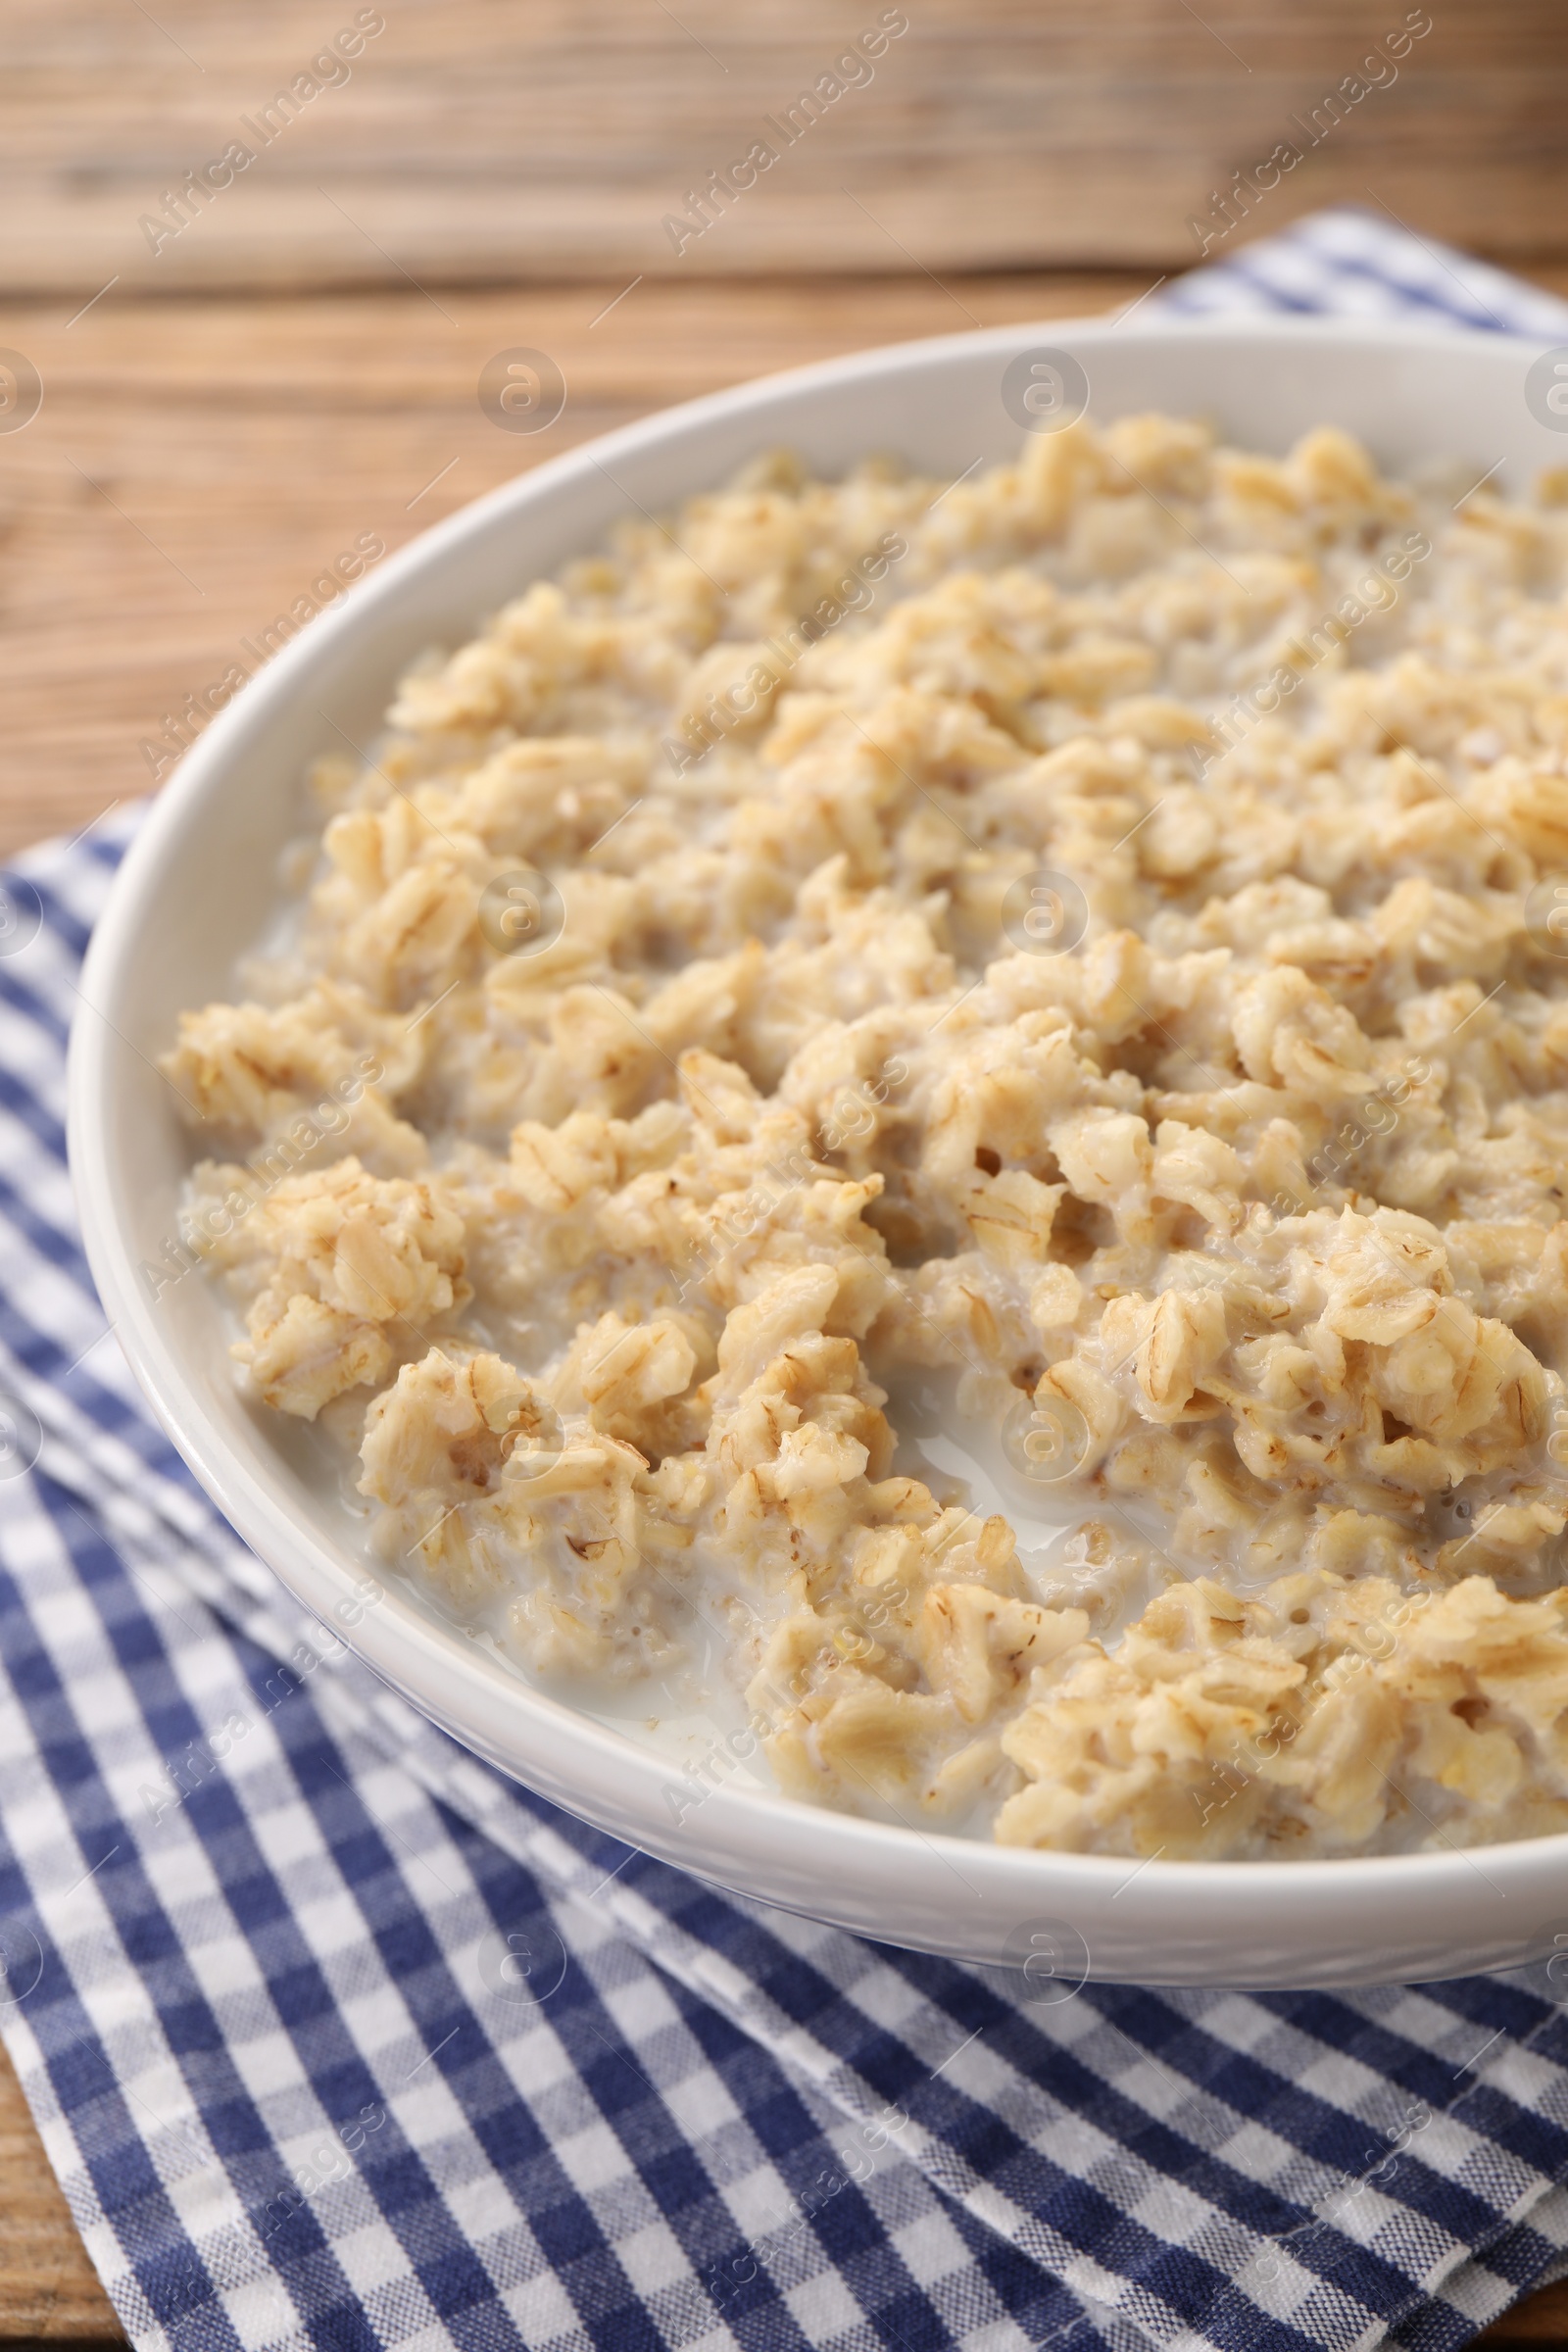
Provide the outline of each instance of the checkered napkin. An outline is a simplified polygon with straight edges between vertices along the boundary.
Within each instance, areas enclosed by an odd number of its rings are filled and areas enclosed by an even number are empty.
[[[1455,2345],[1568,2260],[1568,2024],[1541,1972],[1332,1997],[1044,1985],[869,1944],[716,1891],[614,1842],[510,1784],[414,1715],[293,1603],[217,1516],[144,1411],[96,1302],[77,1241],[64,1157],[64,1049],[83,946],[132,820],[18,861],[0,926],[0,2026],[79,2228],[135,2341],[214,2352],[244,2346],[613,2348],[810,2346],[977,2352]],[[1325,216],[1153,298],[1167,306],[1416,311],[1568,334],[1568,311],[1471,263],[1345,213]]]

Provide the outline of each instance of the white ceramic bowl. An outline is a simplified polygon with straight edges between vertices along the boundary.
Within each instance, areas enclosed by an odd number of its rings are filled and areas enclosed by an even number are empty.
[[[327,720],[368,744],[402,667],[431,642],[462,643],[504,599],[594,544],[632,502],[658,512],[721,481],[761,447],[787,442],[829,476],[875,449],[891,449],[943,479],[1014,453],[1019,435],[1000,397],[1004,368],[1031,348],[1068,349],[1087,370],[1099,418],[1151,408],[1210,415],[1239,443],[1274,451],[1325,420],[1348,426],[1396,469],[1455,457],[1518,489],[1568,450],[1527,408],[1523,379],[1538,347],[1492,335],[1322,321],[1149,320],[1008,328],[876,351],[756,383],[670,411],[547,464],[447,520],[399,554],[298,637],[209,727],[157,801],[120,873],[88,957],[71,1054],[70,1144],[87,1250],[108,1314],[155,1411],[211,1496],[293,1592],[330,1624],[366,1571],[331,1511],[293,1469],[275,1427],[237,1393],[217,1295],[197,1277],[151,1296],[137,1273],[169,1237],[192,1146],[151,1059],[171,1040],[178,1010],[226,993],[236,953],[261,934],[276,903],[278,851],[301,821],[299,780],[310,757],[340,742]],[[1568,1837],[1394,1858],[1218,1865],[1025,1852],[854,1819],[731,1783],[686,1809],[669,1802],[673,1767],[634,1738],[545,1696],[392,1584],[347,1636],[366,1660],[426,1714],[508,1773],[617,1836],[729,1887],[891,1942],[995,1962],[1038,1930],[1061,1957],[1110,1981],[1264,1986],[1413,1980],[1514,1965],[1539,1955],[1568,1924]]]

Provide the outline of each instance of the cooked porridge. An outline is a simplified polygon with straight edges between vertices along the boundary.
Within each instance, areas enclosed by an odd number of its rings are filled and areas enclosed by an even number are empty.
[[[404,678],[372,758],[323,757],[311,778],[323,825],[293,855],[287,944],[242,969],[242,999],[185,1014],[166,1066],[206,1139],[185,1208],[185,1249],[220,1271],[242,1314],[241,1377],[274,1413],[315,1424],[372,1513],[378,1552],[546,1683],[652,1693],[698,1667],[743,1707],[777,1786],[802,1798],[1022,1844],[1135,1855],[1306,1856],[1473,1842],[1568,1827],[1568,481],[1545,480],[1532,504],[1387,482],[1338,430],[1314,431],[1281,462],[1221,447],[1201,424],[1148,416],[1031,437],[1018,460],[945,485],[876,462],[828,486],[780,456],[518,596],[470,643]],[[996,1511],[920,1450],[919,1429],[958,1431],[993,1471]]]

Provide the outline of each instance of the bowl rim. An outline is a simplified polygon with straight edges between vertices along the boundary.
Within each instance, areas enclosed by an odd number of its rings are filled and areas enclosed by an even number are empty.
[[[115,1001],[117,976],[134,956],[164,864],[190,812],[222,790],[230,760],[292,701],[298,676],[333,640],[373,634],[378,610],[403,584],[543,493],[586,478],[599,462],[657,448],[661,436],[886,370],[915,369],[951,355],[1015,352],[1034,341],[1359,345],[1382,351],[1540,350],[1545,337],[1405,320],[1243,314],[1152,314],[1136,320],[1102,315],[1036,319],[873,347],[765,375],[655,412],[543,461],[417,534],[288,643],[216,714],[152,800],[116,875],[84,958],[68,1055],[68,1147],[86,1256],[105,1310],[145,1399],[218,1509],[302,1604],[327,1620],[333,1601],[350,1599],[366,1566],[334,1551],[279,1499],[294,1472],[281,1461],[272,1494],[230,1452],[201,1391],[136,1278],[136,1259],[119,1208],[107,1121],[98,1115],[114,1057],[123,1045],[99,1007]],[[1350,1896],[1358,1918],[1375,1889],[1418,1900],[1460,1886],[1471,1849],[1246,1861],[1129,1857],[1006,1846],[943,1830],[842,1813],[775,1790],[719,1784],[702,1801],[703,1820],[735,1850],[784,1838],[823,1880],[924,1847],[985,1881],[987,1896],[1112,1897],[1138,1879],[1137,1914],[1197,1896],[1256,1912],[1260,1927]],[[596,1783],[632,1773],[668,1781],[680,1773],[620,1733],[542,1690],[450,1627],[430,1621],[389,1577],[382,1596],[338,1638],[462,1741],[465,1727],[531,1712],[562,1753],[595,1767]],[[1484,1845],[1485,1872],[1523,1881],[1568,1864],[1568,1831]],[[678,1838],[634,1842],[691,1872]]]

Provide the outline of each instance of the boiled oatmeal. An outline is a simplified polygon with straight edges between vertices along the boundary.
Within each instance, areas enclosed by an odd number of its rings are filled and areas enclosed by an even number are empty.
[[[1568,482],[1545,480],[1531,503],[1386,481],[1346,435],[1316,430],[1280,462],[1220,446],[1201,424],[1149,416],[1030,437],[1019,460],[945,484],[879,461],[824,485],[779,455],[517,596],[472,641],[404,678],[371,757],[321,759],[286,947],[243,967],[240,1000],[186,1013],[165,1065],[205,1138],[176,1259],[220,1268],[244,1321],[235,1351],[249,1390],[343,1459],[381,1554],[537,1679],[652,1693],[701,1670],[754,1725],[776,1785],[802,1798],[1019,1844],[1142,1856],[1308,1856],[1472,1842],[1568,1828]],[[995,1476],[966,1487],[919,1450],[927,1426],[958,1430]]]

